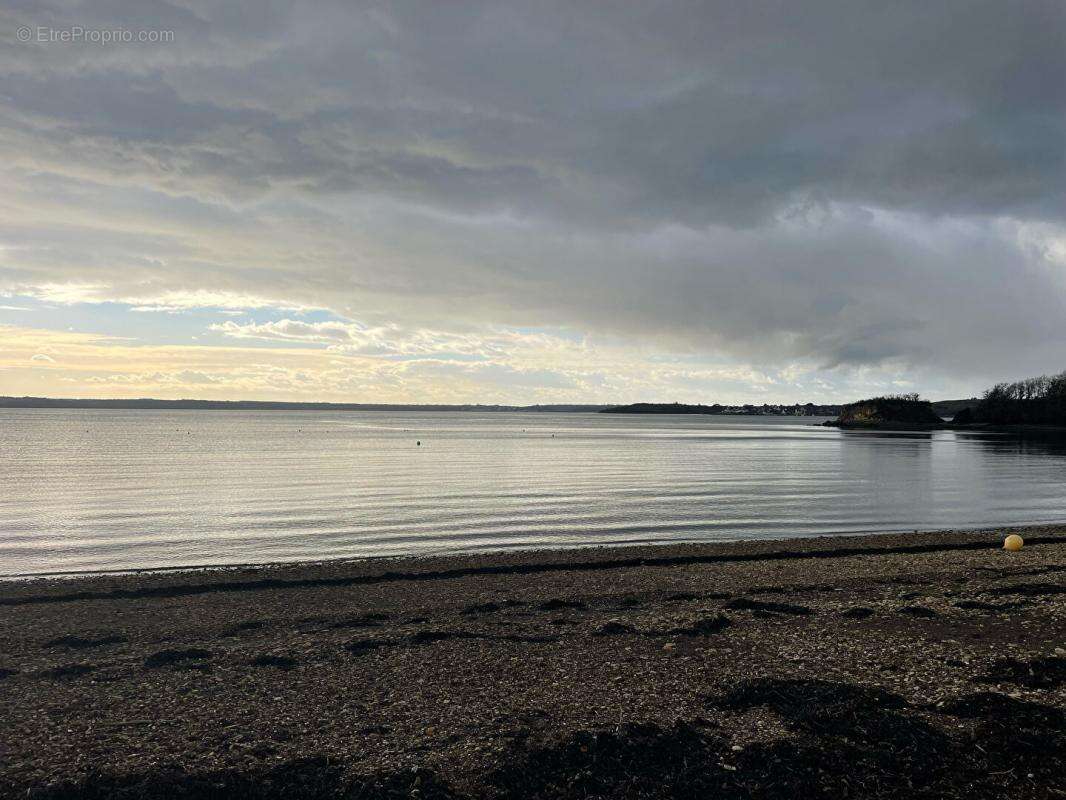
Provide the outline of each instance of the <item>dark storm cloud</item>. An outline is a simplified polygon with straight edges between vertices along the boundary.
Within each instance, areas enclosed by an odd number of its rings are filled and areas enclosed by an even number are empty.
[[[761,363],[799,358],[829,368],[895,363],[981,377],[1015,369],[1055,369],[1064,343],[1066,149],[1066,11],[1060,2],[524,3],[215,4],[134,2],[9,6],[1,24],[170,29],[175,41],[164,45],[80,46],[3,41],[0,147],[17,169],[93,184],[100,193],[145,186],[245,215],[246,223],[306,237],[323,250],[251,280],[245,253],[229,267],[220,244],[184,265],[175,257],[154,276],[138,266],[138,284],[93,268],[93,282],[111,282],[120,298],[197,287],[207,263],[225,285],[345,311],[361,304],[385,316],[520,325],[550,324],[651,338],[667,347],[726,353]],[[69,259],[34,250],[9,266],[21,283],[79,281]],[[158,256],[127,232],[107,231],[108,249],[129,247],[131,263]],[[174,240],[174,254],[196,246],[187,232]]]

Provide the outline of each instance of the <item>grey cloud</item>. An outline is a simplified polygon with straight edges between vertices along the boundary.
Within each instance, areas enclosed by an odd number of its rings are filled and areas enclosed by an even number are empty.
[[[135,73],[136,58],[74,73],[52,65],[64,52],[53,44],[35,47],[35,71],[9,76],[8,102],[34,132],[74,140],[110,138],[130,149],[159,148],[160,170],[171,162],[192,182],[225,174],[233,189],[294,181],[311,191],[362,191],[465,208],[509,207],[556,220],[625,224],[659,222],[758,224],[797,196],[813,195],[936,213],[1061,213],[1064,161],[1066,16],[1058,3],[1027,3],[1022,14],[1005,3],[925,4],[650,4],[643,10],[566,5],[375,3],[351,14],[326,6],[263,15],[237,5],[179,13],[171,5],[133,14],[117,3],[92,10],[98,24],[175,24],[189,56]],[[65,13],[73,22],[89,11],[80,7]],[[206,38],[219,52],[212,63]]]
[[[723,353],[765,366],[803,360],[830,370],[889,365],[983,380],[1009,371],[1061,369],[1065,258],[1053,242],[1066,242],[1066,13],[1059,2],[644,3],[386,2],[361,4],[135,3],[12,5],[0,20],[8,30],[16,23],[173,28],[173,44],[103,48],[1,43],[0,152],[17,170],[27,215],[44,202],[108,208],[166,230],[150,234],[66,225],[54,209],[39,222],[7,224],[0,234],[16,246],[0,261],[0,289],[43,283],[100,283],[115,296],[154,304],[161,295],[206,287],[329,308],[351,319],[443,330],[479,325],[554,325],[648,342],[679,352]]]
[[[1056,202],[1061,181],[1042,171],[1056,161],[1061,180],[1064,94],[1059,76],[1066,66],[1061,40],[1066,21],[1058,4],[1029,4],[1023,14],[1001,4],[886,5],[834,3],[800,7],[754,4],[653,4],[643,13],[558,5],[531,11],[520,5],[440,6],[427,21],[424,4],[397,7],[398,32],[388,43],[405,68],[390,72],[413,103],[437,113],[418,127],[420,135],[438,143],[477,144],[477,155],[517,160],[563,178],[559,191],[548,190],[541,212],[641,219],[685,218],[697,223],[761,219],[794,193],[826,192],[835,198],[861,202],[893,202],[933,211],[964,212]],[[448,105],[468,110],[466,124],[439,111]],[[489,119],[495,122],[491,144],[476,132]]]

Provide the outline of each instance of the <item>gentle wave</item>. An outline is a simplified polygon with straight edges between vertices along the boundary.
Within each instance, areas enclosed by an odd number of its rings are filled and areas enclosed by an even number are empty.
[[[0,411],[0,573],[12,575],[546,547],[787,537],[825,533],[968,527],[1066,520],[1066,448],[1060,440],[939,432],[852,433],[817,426],[802,418],[371,412],[221,412],[28,409]]]

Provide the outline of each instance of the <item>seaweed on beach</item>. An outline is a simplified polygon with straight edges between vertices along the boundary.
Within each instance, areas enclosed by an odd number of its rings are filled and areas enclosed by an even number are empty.
[[[464,615],[472,615],[491,614],[500,611],[503,607],[501,604],[492,602],[473,604],[463,609],[460,613]]]
[[[380,639],[363,639],[353,641],[345,645],[345,649],[354,656],[361,656],[378,649],[396,645],[395,641]]]
[[[635,627],[630,624],[617,620],[609,620],[593,631],[592,636],[612,636],[632,634],[636,633]]]
[[[73,635],[65,635],[46,642],[45,647],[51,648],[84,649],[96,648],[114,644],[124,643],[128,641],[127,637],[120,635],[106,635],[98,637],[84,637]]]
[[[97,670],[98,666],[94,664],[82,663],[73,663],[75,664],[62,665],[52,668],[46,670],[42,673],[45,677],[55,679],[62,679],[79,677],[87,675]]]
[[[30,796],[40,800],[222,800],[309,800],[401,800],[662,800],[712,798],[719,800],[822,800],[891,798],[1051,798],[1066,747],[1066,716],[1061,709],[987,693],[958,696],[933,708],[918,708],[894,692],[834,681],[753,679],[708,699],[714,709],[741,714],[764,709],[783,720],[790,735],[737,744],[717,724],[698,718],[669,723],[627,723],[603,730],[525,730],[491,762],[468,763],[469,773],[459,777],[440,770],[396,768],[369,773],[352,772],[345,760],[321,756],[285,761],[276,765],[200,772],[174,767],[131,773],[101,771],[35,789]],[[0,793],[25,794],[14,784],[0,781]],[[375,725],[364,733],[388,734],[392,729]],[[544,722],[545,712],[530,712]]]
[[[564,609],[583,610],[587,608],[587,605],[581,601],[561,599],[562,598],[553,598],[541,604],[540,609],[545,611],[560,610]]]
[[[690,625],[680,626],[670,629],[667,633],[671,635],[692,636],[709,636],[719,633],[729,627],[733,623],[725,614],[716,614],[695,620]]]
[[[698,793],[711,797],[719,796],[730,780],[719,766],[716,752],[722,749],[721,742],[700,728],[687,723],[680,723],[668,729],[650,723],[623,725],[616,731],[575,731],[542,746],[515,748],[498,768],[487,776],[487,783],[501,800],[560,800],[564,798],[639,798],[696,797]]]
[[[996,661],[989,672],[981,679],[985,682],[998,683],[1005,682],[1032,688],[1056,688],[1066,683],[1066,657],[1050,656],[1052,657],[1039,657],[1025,660],[1006,657]]]
[[[185,648],[183,649],[166,649],[152,654],[145,659],[144,666],[148,668],[157,668],[169,666],[187,667],[192,666],[203,666],[203,662],[212,657],[212,652],[202,648]]]
[[[909,605],[899,608],[899,613],[919,618],[934,618],[938,616],[937,612],[927,607],[918,605]]]
[[[781,717],[792,731],[790,736],[736,746],[698,719],[672,725],[628,724],[608,731],[574,731],[541,745],[516,747],[486,781],[491,789],[484,796],[515,800],[718,798],[722,800],[778,799],[909,798],[1052,797],[1040,788],[1050,786],[1063,752],[1062,711],[991,695],[965,696],[945,705],[936,721],[894,693],[874,688],[825,681],[764,679],[745,682],[711,701],[716,708],[742,713],[764,708]],[[975,722],[974,733],[959,733],[952,716],[965,716]]]
[[[737,598],[728,602],[725,607],[732,610],[749,610],[757,613],[779,615],[777,614],[804,616],[812,614],[812,610],[805,606],[785,603],[755,600],[744,598]]]
[[[350,776],[342,763],[321,755],[282,763],[269,767],[198,772],[174,768],[142,773],[120,774],[96,773],[77,781],[62,782],[33,792],[34,800],[233,800],[409,800],[452,800],[459,797],[435,774],[426,770],[401,770],[361,776]]]
[[[294,669],[298,664],[297,660],[291,657],[282,655],[265,654],[254,658],[251,662],[252,666],[259,667],[272,667],[287,671]]]
[[[874,610],[868,607],[856,606],[844,610],[841,615],[846,618],[853,619],[868,619],[874,615]]]

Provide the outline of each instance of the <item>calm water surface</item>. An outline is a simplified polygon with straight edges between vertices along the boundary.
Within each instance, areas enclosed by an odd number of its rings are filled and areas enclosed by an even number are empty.
[[[261,412],[62,410],[0,410],[0,573],[6,575],[585,545],[791,537],[822,533],[973,527],[1066,520],[1066,442],[1054,439],[1024,440],[1002,434],[845,432],[813,426],[811,418],[648,416],[519,413]]]

